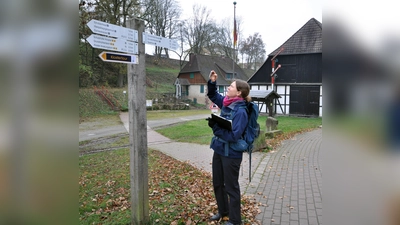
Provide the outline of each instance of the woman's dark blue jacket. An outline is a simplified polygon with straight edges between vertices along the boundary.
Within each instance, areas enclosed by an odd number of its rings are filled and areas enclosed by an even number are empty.
[[[207,95],[212,102],[218,106],[221,110],[220,116],[232,120],[232,131],[227,130],[220,127],[216,123],[212,129],[215,137],[219,137],[212,139],[210,146],[217,154],[231,158],[242,158],[243,152],[233,150],[232,148],[229,148],[228,156],[225,155],[225,147],[226,143],[224,143],[217,138],[220,138],[228,142],[236,142],[243,137],[242,135],[247,125],[248,120],[248,116],[245,108],[246,104],[244,100],[235,102],[227,106],[223,106],[223,99],[226,98],[217,92],[217,87],[216,83],[209,80],[208,83],[208,91]],[[231,118],[232,113],[234,117]]]

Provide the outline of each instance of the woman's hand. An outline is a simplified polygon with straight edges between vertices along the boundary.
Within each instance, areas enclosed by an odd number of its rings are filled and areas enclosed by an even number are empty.
[[[216,81],[218,76],[217,73],[216,74],[214,70],[211,70],[209,77],[212,82],[215,82]]]

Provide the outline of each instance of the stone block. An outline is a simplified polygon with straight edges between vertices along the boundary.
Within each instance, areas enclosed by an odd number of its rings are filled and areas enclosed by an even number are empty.
[[[267,133],[269,131],[277,130],[278,122],[278,120],[276,118],[272,117],[268,117],[266,121],[266,129]]]

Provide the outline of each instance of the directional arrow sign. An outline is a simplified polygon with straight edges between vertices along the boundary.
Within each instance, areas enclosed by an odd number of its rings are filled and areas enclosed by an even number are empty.
[[[112,52],[102,52],[99,56],[103,61],[112,62],[124,63],[133,64],[138,64],[138,60],[137,55],[131,55],[118,53]]]
[[[149,44],[154,45],[160,47],[171,49],[176,49],[178,48],[178,44],[175,40],[158,36],[143,32],[143,43],[145,44]]]
[[[87,23],[87,26],[95,33],[113,37],[126,39],[126,40],[138,42],[138,31],[136,30],[131,29],[123,27],[108,23],[93,19]]]
[[[121,38],[117,39],[103,36],[94,34],[92,34],[86,39],[90,44],[93,48],[95,48],[109,50],[122,52],[134,54],[138,54],[138,43],[131,42]]]

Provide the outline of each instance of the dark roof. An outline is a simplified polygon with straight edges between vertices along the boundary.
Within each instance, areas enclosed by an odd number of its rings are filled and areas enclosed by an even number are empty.
[[[263,100],[269,98],[267,97],[280,98],[282,97],[279,94],[272,90],[250,90],[249,96],[250,95],[253,101],[254,100]]]
[[[313,17],[285,42],[279,47],[268,55],[273,56],[277,54],[282,47],[285,49],[278,55],[306,54],[313,53],[322,53],[322,23],[318,21]]]
[[[214,56],[195,54],[191,54],[189,61],[182,69],[179,74],[186,73],[199,72],[207,82],[209,79],[209,74],[212,69],[219,75],[233,72],[233,66],[235,66],[235,72],[234,79],[241,79],[247,81],[248,78],[243,70],[236,64],[234,64],[232,59],[228,57],[220,56]],[[222,76],[218,76],[218,85],[229,85],[231,82],[231,80],[227,80]]]

